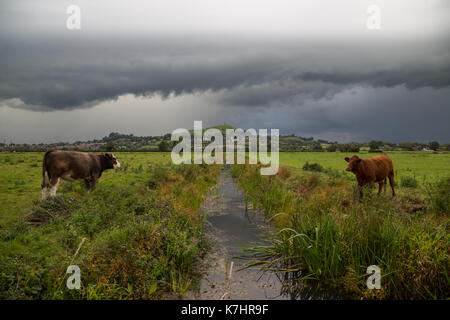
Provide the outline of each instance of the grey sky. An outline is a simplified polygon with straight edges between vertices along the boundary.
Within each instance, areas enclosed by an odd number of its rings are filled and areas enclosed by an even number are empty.
[[[167,1],[19,1],[0,1],[0,140],[19,142],[71,141],[103,137],[112,131],[148,135],[167,133],[178,127],[192,127],[194,120],[203,120],[206,126],[227,122],[239,127],[279,128],[282,133],[293,133],[340,141],[382,139],[394,141],[435,141],[450,142],[450,40],[450,5],[448,1],[376,1],[381,9],[381,30],[366,29],[367,8],[373,1],[313,1],[309,4],[297,1],[217,1],[213,0]],[[81,7],[81,31],[66,30],[66,8],[71,3]]]

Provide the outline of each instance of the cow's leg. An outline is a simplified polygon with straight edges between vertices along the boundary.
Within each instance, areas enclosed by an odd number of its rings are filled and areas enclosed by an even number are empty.
[[[358,185],[359,192],[360,196],[360,201],[362,201],[363,195],[363,190],[362,192],[363,185]]]
[[[387,177],[386,179],[385,177],[384,182],[383,184],[384,188],[383,192],[385,193],[387,188]]]
[[[392,171],[388,176],[390,184],[392,191],[392,195],[395,196],[394,183],[395,185],[394,178],[394,174]]]
[[[41,184],[42,200],[45,200],[46,198],[47,189],[48,183],[47,185],[46,181],[43,181],[42,186]]]
[[[98,180],[94,177],[91,182],[91,191],[94,191],[96,187],[96,186]]]
[[[54,197],[56,194],[56,192],[60,182],[60,178],[54,178],[52,177],[50,181],[50,185],[51,187],[50,192],[50,196]]]
[[[49,185],[49,177],[47,171],[44,171],[43,176],[43,180],[41,186],[42,196],[42,200],[45,200],[46,198],[47,188]]]
[[[42,191],[41,189],[42,193],[42,200],[45,200],[46,198],[47,186],[42,186]]]
[[[91,183],[89,179],[84,179],[85,184],[88,194],[90,193],[91,185]]]
[[[382,181],[378,183],[379,186],[378,191],[378,195],[380,195],[383,188],[383,183],[384,185],[383,181]]]

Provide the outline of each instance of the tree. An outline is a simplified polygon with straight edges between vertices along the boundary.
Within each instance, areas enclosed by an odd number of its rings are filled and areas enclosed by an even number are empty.
[[[159,150],[159,151],[163,152],[167,152],[171,151],[171,143],[169,141],[165,140],[164,140],[160,142],[158,146]]]
[[[437,141],[433,141],[429,143],[429,148],[435,151],[437,151],[439,149],[440,145]]]
[[[337,150],[337,144],[332,144],[330,145],[325,149],[329,152],[336,152]]]
[[[381,141],[377,141],[373,140],[368,143],[370,150],[375,151],[373,150],[378,150],[381,146],[382,142]]]
[[[108,152],[112,152],[115,148],[115,143],[113,142],[109,142],[105,144],[105,150]]]
[[[348,143],[346,144],[340,144],[338,147],[339,151],[344,152],[359,152],[360,149],[358,145],[354,143]]]
[[[318,142],[314,142],[311,147],[312,151],[318,152],[323,151],[321,144]]]

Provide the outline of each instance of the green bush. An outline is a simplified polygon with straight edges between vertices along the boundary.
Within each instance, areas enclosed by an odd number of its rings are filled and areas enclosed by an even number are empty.
[[[309,164],[308,160],[304,165],[303,168],[304,171],[309,171],[322,172],[324,169],[320,164],[316,163]]]
[[[404,187],[413,188],[417,188],[418,186],[418,182],[414,177],[408,176],[403,176],[400,178],[401,182],[401,186]]]

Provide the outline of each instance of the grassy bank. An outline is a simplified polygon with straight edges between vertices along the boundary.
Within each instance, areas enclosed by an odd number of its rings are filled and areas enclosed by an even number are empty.
[[[169,166],[167,154],[116,154],[122,165],[122,170],[105,172],[94,192],[88,195],[80,182],[63,182],[56,198],[39,202],[40,166],[38,161],[42,154],[7,154],[10,160],[0,163],[4,166],[20,166],[24,168],[2,173],[10,176],[3,182],[1,195],[6,201],[2,203],[2,221],[0,231],[0,299],[150,299],[181,296],[197,279],[196,263],[205,251],[206,244],[203,235],[203,222],[200,217],[200,206],[211,187],[215,185],[219,170],[217,166],[192,165],[188,166]],[[81,270],[81,290],[68,290],[66,286],[68,265],[78,265]]]
[[[255,263],[273,269],[289,271],[299,280],[292,283],[299,292],[308,292],[314,287],[316,297],[330,296],[330,292],[339,298],[414,299],[447,298],[449,283],[448,271],[449,263],[448,249],[450,245],[449,236],[449,212],[450,182],[448,178],[414,188],[398,185],[398,197],[392,198],[389,193],[377,197],[374,190],[359,203],[354,191],[354,181],[338,170],[329,169],[319,173],[281,167],[276,176],[263,177],[256,166],[234,166],[233,174],[255,207],[260,208],[279,230],[269,246],[254,246],[250,251]],[[381,290],[369,290],[366,285],[367,277],[366,270],[369,265],[378,265],[381,269]]]

